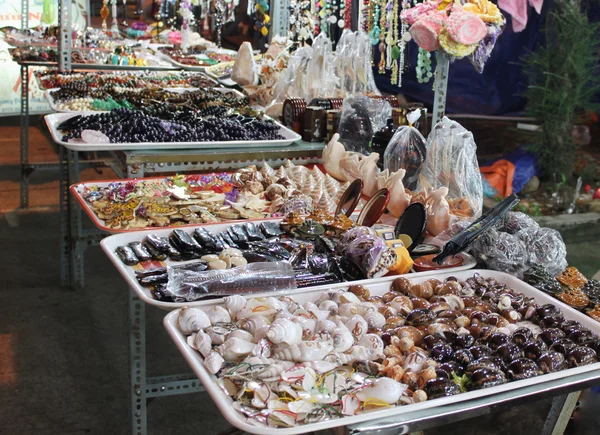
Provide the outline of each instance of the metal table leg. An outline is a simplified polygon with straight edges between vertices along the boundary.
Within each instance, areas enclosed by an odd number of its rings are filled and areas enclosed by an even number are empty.
[[[60,230],[61,234],[60,241],[60,280],[61,286],[71,286],[71,266],[70,255],[72,247],[72,240],[70,214],[70,207],[71,203],[70,199],[69,188],[68,161],[66,151],[63,146],[59,146],[59,174],[60,208]]]
[[[130,290],[129,301],[129,329],[130,351],[130,367],[131,411],[132,435],[147,435],[147,403],[146,380],[145,323],[145,304],[136,297],[133,291]]]
[[[562,435],[564,432],[580,397],[581,391],[577,391],[566,395],[558,396],[553,399],[552,406],[549,412],[542,430],[541,435]]]
[[[29,70],[28,66],[21,66],[21,105],[20,128],[20,163],[21,169],[20,192],[20,207],[24,208],[28,207],[29,179],[30,171],[27,167],[29,160],[29,155],[28,151],[29,145],[29,88],[28,84],[29,78]]]

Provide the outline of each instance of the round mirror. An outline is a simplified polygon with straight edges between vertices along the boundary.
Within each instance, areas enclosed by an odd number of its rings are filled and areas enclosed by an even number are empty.
[[[424,206],[420,203],[414,203],[407,207],[395,226],[394,233],[396,238],[403,234],[409,235],[413,243],[406,249],[410,252],[422,241],[426,226],[427,220],[427,214]]]
[[[360,225],[370,227],[376,223],[382,215],[388,204],[390,197],[389,189],[383,188],[375,193],[371,199],[367,203],[361,211],[357,220],[357,224]]]
[[[360,179],[355,179],[348,187],[342,196],[337,206],[336,210],[335,215],[344,214],[349,217],[353,212],[357,206],[361,196],[363,188],[363,181]]]

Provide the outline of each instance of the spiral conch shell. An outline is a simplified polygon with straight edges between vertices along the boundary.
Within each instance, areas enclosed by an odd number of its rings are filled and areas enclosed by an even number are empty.
[[[285,318],[279,318],[272,323],[267,334],[267,338],[272,342],[276,344],[282,343],[286,343],[290,345],[299,344],[302,340],[302,335],[303,329],[301,325]]]
[[[399,401],[403,393],[407,390],[408,386],[387,377],[376,378],[375,381],[366,387],[359,390],[355,395],[363,402],[369,399],[376,399],[389,404],[393,404]]]
[[[231,318],[229,312],[224,308],[220,306],[214,306],[207,310],[206,314],[210,320],[211,324],[222,323],[227,323],[231,322]]]
[[[269,324],[268,320],[262,316],[258,316],[248,319],[242,319],[238,322],[240,327],[245,330],[255,335],[260,328]]]
[[[208,373],[214,374],[218,373],[222,367],[225,361],[223,357],[219,353],[215,351],[211,351],[205,359],[204,364],[205,368],[210,372]]]
[[[340,325],[333,329],[329,332],[333,340],[333,344],[335,352],[344,352],[348,350],[353,346],[354,342],[354,337],[350,331],[342,323]]]
[[[321,360],[333,350],[333,346],[327,341],[306,341],[296,345],[281,344],[273,351],[273,359],[291,360],[299,362],[314,361]]]
[[[212,340],[208,334],[201,330],[195,334],[191,335],[187,338],[187,342],[189,346],[196,350],[197,350],[201,353],[203,357],[207,357],[211,351],[212,347]]]
[[[231,295],[233,296],[228,296],[224,298],[225,305],[231,316],[231,317],[235,318],[238,312],[244,308],[246,304],[246,299],[239,295]]]
[[[238,361],[248,355],[254,350],[255,344],[236,337],[229,338],[218,348],[220,353],[226,361]]]
[[[188,335],[192,333],[208,327],[212,324],[207,314],[203,310],[196,308],[184,307],[179,311],[178,324],[180,330],[183,334]]]

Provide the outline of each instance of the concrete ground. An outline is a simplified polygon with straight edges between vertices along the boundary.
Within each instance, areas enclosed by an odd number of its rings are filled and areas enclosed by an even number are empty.
[[[85,257],[86,288],[74,292],[59,286],[59,219],[56,209],[58,198],[58,183],[54,181],[55,173],[35,174],[32,185],[32,203],[38,211],[0,214],[0,260],[3,265],[0,279],[0,435],[130,434],[127,305],[128,288],[98,247],[89,248]],[[149,434],[216,434],[230,427],[205,393],[155,399],[149,405]],[[426,434],[539,434],[550,405],[550,399],[429,431]],[[150,375],[186,373],[189,369],[162,327],[164,312],[148,307],[147,312],[148,370]],[[13,210],[18,204],[18,128],[3,120],[0,155],[0,210]],[[600,228],[596,225],[566,230],[563,234],[568,247],[570,263],[590,276],[600,269]],[[600,394],[587,391],[567,430],[568,434],[600,434]],[[40,140],[34,159],[56,158],[56,151],[45,142],[43,131],[32,127],[32,138]],[[102,178],[108,175],[89,171],[82,175],[82,179]]]

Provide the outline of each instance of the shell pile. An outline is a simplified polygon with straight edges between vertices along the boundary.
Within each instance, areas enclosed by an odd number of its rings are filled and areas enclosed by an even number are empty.
[[[245,193],[258,194],[264,194],[266,200],[271,201],[270,213],[286,213],[298,211],[310,212],[314,209],[324,210],[331,213],[335,211],[336,205],[350,183],[341,183],[331,176],[320,171],[316,166],[311,169],[300,165],[296,165],[288,160],[276,170],[265,162],[259,170],[255,165],[237,170],[232,177],[233,183]]]
[[[535,301],[490,278],[486,279],[476,274],[462,283],[451,277],[443,281],[432,279],[414,285],[404,277],[393,281],[387,293],[377,296],[361,285],[319,293],[312,302],[299,303],[289,296],[248,299],[238,295],[225,298],[224,306],[214,306],[207,309],[185,308],[180,311],[178,324],[189,345],[203,356],[205,368],[217,377],[218,386],[233,400],[233,407],[245,416],[249,423],[261,426],[292,426],[356,414],[383,407],[409,404],[461,393],[597,362],[600,338],[576,321],[567,320],[555,305],[537,306]]]

